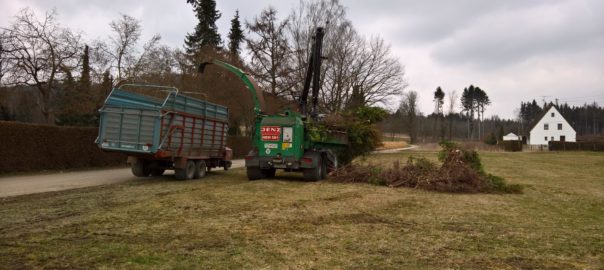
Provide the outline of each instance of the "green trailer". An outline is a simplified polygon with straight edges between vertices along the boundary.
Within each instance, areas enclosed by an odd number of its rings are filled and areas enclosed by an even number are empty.
[[[134,175],[141,177],[162,175],[165,170],[174,170],[176,179],[189,179],[202,177],[212,168],[221,167],[227,170],[231,165],[232,151],[226,145],[226,136],[228,128],[228,111],[226,107],[180,94],[177,88],[164,86],[129,84],[114,88],[108,96],[100,112],[99,132],[96,143],[102,150],[107,151],[126,153]]]

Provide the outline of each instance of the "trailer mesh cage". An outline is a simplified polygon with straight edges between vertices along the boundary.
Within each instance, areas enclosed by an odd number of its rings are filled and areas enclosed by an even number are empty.
[[[191,156],[218,157],[222,155],[226,144],[226,136],[228,128],[228,108],[199,99],[180,94],[177,88],[151,85],[127,84],[113,89],[100,110],[99,134],[96,143],[104,150],[124,152],[136,154],[154,154],[162,152],[170,156]]]

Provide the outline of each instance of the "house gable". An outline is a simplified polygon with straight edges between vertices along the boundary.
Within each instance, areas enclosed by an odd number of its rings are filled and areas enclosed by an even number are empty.
[[[555,106],[551,105],[546,108],[537,122],[532,127],[530,131],[530,138],[529,143],[533,145],[547,145],[549,141],[560,141],[562,140],[572,142],[576,141],[576,132],[569,123],[557,109]]]

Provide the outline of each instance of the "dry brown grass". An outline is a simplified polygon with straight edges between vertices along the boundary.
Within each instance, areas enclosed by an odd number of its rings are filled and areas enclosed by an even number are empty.
[[[485,169],[514,183],[530,185],[522,195],[450,194],[429,192],[416,189],[396,189],[371,185],[318,182],[312,183],[302,182],[297,174],[279,174],[276,180],[246,181],[244,170],[218,171],[203,180],[179,182],[169,176],[107,186],[0,199],[0,269],[34,268],[211,268],[298,268],[487,269],[601,269],[604,258],[604,192],[604,153],[481,153]],[[408,153],[372,155],[367,162],[389,162],[407,159]],[[414,152],[414,154],[436,160],[435,152]]]

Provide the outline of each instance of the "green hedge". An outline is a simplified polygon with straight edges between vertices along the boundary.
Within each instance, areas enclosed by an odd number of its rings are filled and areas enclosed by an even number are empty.
[[[501,145],[505,151],[513,152],[522,151],[522,141],[500,141]]]
[[[604,151],[604,142],[600,141],[592,142],[587,141],[573,142],[550,141],[548,144],[549,151]]]
[[[236,158],[242,158],[246,155],[248,154],[252,147],[251,139],[250,137],[242,136],[228,136],[227,139],[227,147],[231,148],[233,151],[233,157]]]
[[[63,127],[46,125],[39,125],[0,121],[0,173],[7,173],[23,171],[54,170],[88,167],[111,166],[126,164],[126,156],[122,154],[102,152],[94,142],[98,132],[96,128]]]
[[[126,165],[126,155],[118,153],[110,153],[101,151],[94,142],[98,132],[97,128],[67,127],[0,121],[0,174],[25,171],[56,170],[90,167]],[[251,140],[247,137],[228,137],[227,145],[233,149],[234,158],[242,158],[251,148]]]

